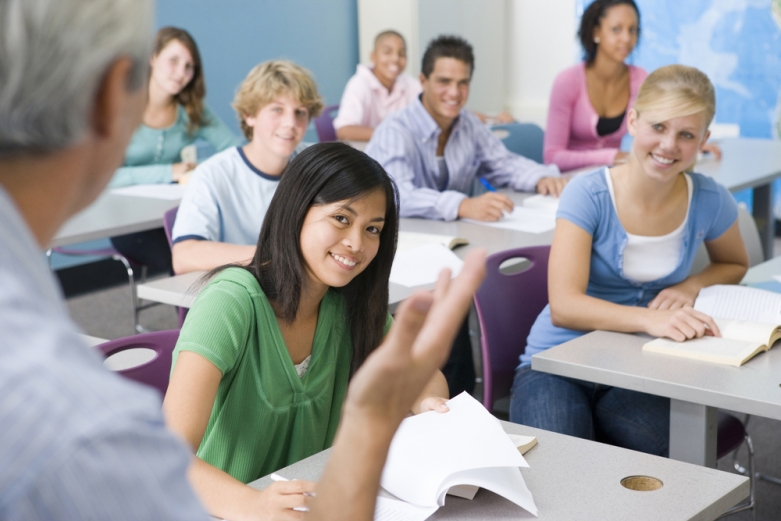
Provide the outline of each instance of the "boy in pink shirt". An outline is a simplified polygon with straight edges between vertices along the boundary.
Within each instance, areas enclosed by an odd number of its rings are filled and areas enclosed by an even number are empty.
[[[403,73],[407,63],[405,39],[397,32],[391,30],[380,33],[376,38],[374,49],[370,56],[374,67],[369,67],[359,64],[355,75],[348,81],[341,100],[338,116],[334,119],[333,123],[338,139],[357,141],[369,141],[374,129],[386,116],[411,104],[421,91],[421,85],[417,80]]]

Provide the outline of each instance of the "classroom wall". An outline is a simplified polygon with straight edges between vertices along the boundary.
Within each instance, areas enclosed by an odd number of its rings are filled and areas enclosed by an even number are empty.
[[[357,0],[222,0],[218,2],[207,0],[157,0],[157,26],[173,25],[185,28],[194,36],[201,52],[207,84],[207,103],[240,136],[239,126],[234,112],[230,105],[237,86],[253,66],[262,61],[279,58],[290,59],[312,71],[327,105],[338,103],[345,84],[355,71],[358,55]],[[306,139],[314,140],[311,132]]]

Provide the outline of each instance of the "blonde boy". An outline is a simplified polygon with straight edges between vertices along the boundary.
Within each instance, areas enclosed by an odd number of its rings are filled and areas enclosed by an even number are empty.
[[[276,190],[280,176],[290,160],[303,146],[301,142],[311,119],[319,115],[323,105],[315,83],[308,71],[290,61],[268,61],[255,66],[240,85],[232,105],[237,113],[247,144],[218,153],[197,167],[188,186],[180,206],[173,232],[173,266],[176,273],[211,269],[224,264],[248,261],[253,255],[266,210]]]

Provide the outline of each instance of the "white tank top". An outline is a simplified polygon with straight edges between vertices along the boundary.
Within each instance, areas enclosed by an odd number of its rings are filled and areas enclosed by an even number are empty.
[[[660,279],[672,273],[679,264],[683,246],[683,236],[690,212],[692,193],[692,182],[689,174],[684,174],[687,183],[688,197],[686,216],[680,226],[673,231],[663,236],[644,236],[627,233],[628,241],[623,253],[623,275],[630,280],[641,283],[648,282]],[[609,170],[605,169],[606,181],[614,208],[616,208],[615,194]]]

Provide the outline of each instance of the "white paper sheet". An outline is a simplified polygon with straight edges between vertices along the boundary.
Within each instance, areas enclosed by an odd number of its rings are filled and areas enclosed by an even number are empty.
[[[374,521],[423,521],[435,513],[439,507],[423,507],[410,504],[406,502],[383,497],[377,497],[374,516]]]
[[[549,195],[537,194],[526,198],[522,201],[523,205],[528,208],[536,208],[549,211],[555,213],[558,209],[560,198]]]
[[[502,228],[509,229],[531,233],[542,233],[555,229],[555,213],[548,210],[537,208],[532,208],[521,206],[515,206],[513,212],[505,215],[505,217],[499,221],[491,222],[478,221],[470,219],[461,219],[466,222],[497,228]]]
[[[537,516],[537,510],[532,495],[524,483],[518,467],[529,466],[494,417],[478,402],[465,392],[448,402],[450,409],[448,413],[429,412],[405,419],[393,439],[381,481],[383,487],[398,498],[416,505],[430,507],[444,504],[447,488],[457,484],[471,484],[499,494]]]
[[[694,305],[695,309],[713,317],[718,317],[773,324],[781,324],[781,294],[755,288],[731,285],[716,285],[701,289]]]
[[[179,200],[183,197],[185,186],[177,184],[141,184],[127,187],[112,189],[110,193],[121,195],[143,197],[167,200]]]
[[[391,282],[408,287],[412,287],[435,283],[441,271],[446,268],[450,268],[453,276],[457,276],[463,265],[463,261],[456,256],[453,252],[443,245],[438,243],[430,243],[414,248],[397,252],[394,259],[390,277]]]

